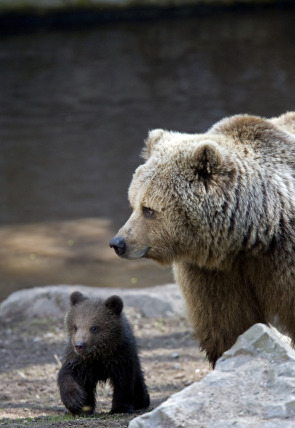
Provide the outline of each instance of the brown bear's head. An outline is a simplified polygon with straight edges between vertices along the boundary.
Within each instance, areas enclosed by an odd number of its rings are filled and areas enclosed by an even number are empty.
[[[218,220],[216,213],[220,213],[220,222],[223,214],[223,206],[232,187],[235,175],[235,168],[226,148],[220,144],[220,136],[205,134],[182,134],[175,132],[170,132],[159,129],[150,132],[143,152],[143,156],[146,162],[135,171],[129,190],[129,198],[133,213],[125,225],[121,228],[116,236],[111,240],[110,244],[119,256],[129,259],[135,259],[143,257],[151,258],[162,264],[167,264],[179,260],[198,260],[200,265],[204,264],[208,257],[214,235],[218,231],[213,229],[219,226],[214,225]]]
[[[119,341],[122,330],[122,318],[123,302],[121,298],[115,295],[110,297],[104,301],[101,299],[90,299],[77,290],[70,295],[71,307],[66,317],[66,325],[70,341],[76,354],[80,355],[84,358],[99,355],[107,358],[114,350]]]

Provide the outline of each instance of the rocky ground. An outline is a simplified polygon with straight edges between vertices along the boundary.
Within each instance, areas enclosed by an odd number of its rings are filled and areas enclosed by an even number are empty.
[[[59,427],[97,427],[120,428],[129,426],[133,428],[277,428],[293,428],[295,424],[295,351],[290,346],[290,340],[275,329],[257,323],[238,338],[234,346],[219,359],[213,372],[192,336],[190,327],[185,316],[185,305],[179,289],[174,283],[164,286],[141,289],[126,290],[75,286],[61,286],[42,287],[19,291],[9,296],[0,306],[0,427],[22,428],[27,426],[52,428]],[[63,318],[69,306],[69,295],[75,288],[87,295],[105,298],[113,294],[120,294],[125,304],[125,312],[132,324],[139,343],[141,359],[151,398],[151,407],[143,414],[127,414],[110,415],[112,392],[110,385],[97,387],[97,410],[92,418],[74,418],[68,414],[60,400],[56,381],[66,339],[63,324]]]
[[[0,371],[0,426],[13,428],[29,426],[34,427],[97,427],[99,422],[99,427],[125,427],[135,415],[109,415],[112,391],[110,385],[97,387],[97,409],[93,418],[74,418],[69,415],[60,400],[56,380],[65,341],[65,336],[62,319],[58,316],[56,320],[39,317],[28,319],[15,319],[6,324],[1,317],[0,328],[1,332],[0,345],[1,366]],[[172,394],[200,379],[211,370],[203,354],[199,351],[197,343],[192,337],[190,328],[185,318],[178,315],[170,318],[142,316],[142,312],[133,307],[126,307],[125,311],[134,328],[134,332],[138,338],[142,363],[151,398],[151,409],[155,408]]]

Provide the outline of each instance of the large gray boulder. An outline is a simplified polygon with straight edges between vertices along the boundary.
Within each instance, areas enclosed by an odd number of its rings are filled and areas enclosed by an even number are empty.
[[[262,324],[257,324],[238,338],[236,344],[219,359],[215,370],[200,381],[191,385],[180,392],[171,396],[168,400],[152,411],[136,418],[130,422],[129,428],[184,428],[225,428],[229,427],[278,428],[295,427],[295,353],[285,338],[279,335],[277,331]]]
[[[157,286],[148,288],[136,289],[99,288],[76,285],[71,285],[47,286],[21,290],[13,293],[5,300],[0,305],[0,320],[7,322],[18,321],[25,319],[42,318],[63,319],[69,308],[69,297],[72,291],[78,290],[89,296],[95,297],[106,298],[114,294],[120,295],[123,298],[125,306],[134,308],[140,312],[143,316],[150,317],[164,317],[185,316],[185,304],[178,286],[175,284],[169,284],[165,286]]]

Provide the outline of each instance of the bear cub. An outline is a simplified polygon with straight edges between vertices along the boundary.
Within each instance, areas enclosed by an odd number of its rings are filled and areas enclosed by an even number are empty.
[[[58,383],[61,399],[66,408],[74,415],[81,414],[90,414],[94,412],[96,402],[95,398],[96,392],[96,386],[99,381],[105,382],[109,379],[113,387],[113,395],[111,413],[131,413],[136,410],[147,408],[150,403],[149,397],[138,355],[136,341],[131,328],[123,312],[123,300],[118,296],[112,296],[105,300],[99,299],[91,299],[76,290],[70,297],[71,307],[65,319],[65,323],[68,334],[68,340],[62,366],[58,375]]]

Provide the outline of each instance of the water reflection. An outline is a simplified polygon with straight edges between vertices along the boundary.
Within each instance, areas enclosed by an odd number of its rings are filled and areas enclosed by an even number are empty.
[[[28,269],[20,259],[16,250],[7,239],[2,241],[2,253],[10,254],[11,263],[1,263],[4,272],[0,278],[2,297],[14,288],[45,283],[74,282],[99,285],[107,284],[116,286],[122,277],[122,286],[130,286],[129,270],[135,266],[114,257],[108,268],[97,262],[98,254],[109,254],[108,240],[129,215],[127,190],[133,171],[140,161],[139,156],[144,139],[149,129],[159,127],[189,132],[204,131],[213,123],[226,115],[243,112],[269,116],[295,109],[295,90],[294,9],[268,11],[215,13],[189,19],[160,20],[153,22],[129,22],[100,25],[95,28],[73,31],[56,31],[2,36],[0,40],[0,217],[1,233],[11,234],[14,244],[21,242],[23,230],[34,238],[29,245],[31,253],[35,254],[34,246],[46,253],[48,246],[50,251],[43,260],[41,269]],[[85,235],[82,242],[88,256],[76,256],[75,263],[69,262],[64,251],[57,250],[56,257],[46,236],[58,226],[61,236],[70,223],[73,229],[81,230],[81,224],[90,218],[99,221],[90,220],[92,232]],[[171,281],[171,275],[151,262],[136,265],[136,277],[142,278],[142,285],[151,285]],[[63,275],[59,273],[59,264],[51,265],[51,257],[64,262]],[[100,236],[102,229],[106,235],[102,241]],[[71,240],[71,232],[65,239]]]

